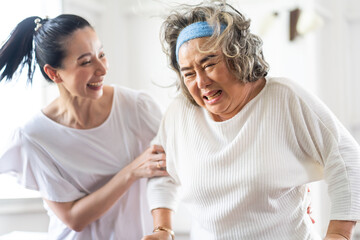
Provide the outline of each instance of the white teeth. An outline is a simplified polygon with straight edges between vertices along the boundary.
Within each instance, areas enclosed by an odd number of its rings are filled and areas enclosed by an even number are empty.
[[[94,87],[101,86],[102,85],[102,81],[100,82],[92,83],[88,83],[89,86],[96,86]]]
[[[207,96],[208,101],[209,100],[213,99],[217,97],[221,94],[221,91],[216,92],[215,94],[211,96]]]

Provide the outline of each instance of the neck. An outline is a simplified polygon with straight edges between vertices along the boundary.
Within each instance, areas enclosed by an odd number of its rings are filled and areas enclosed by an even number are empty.
[[[230,115],[226,116],[214,115],[213,117],[215,121],[225,121],[231,118],[236,114],[240,112],[247,103],[248,103],[259,94],[264,87],[266,83],[265,77],[260,79],[254,82],[249,82],[244,84],[244,89],[242,95],[244,96],[239,105],[234,110]]]
[[[96,108],[96,101],[87,99],[80,99],[76,97],[71,99],[59,97],[58,102],[58,115],[62,120],[63,123],[74,128],[90,128],[92,124],[91,125],[91,121],[95,115],[94,113]]]
[[[102,97],[98,99],[90,99],[78,97],[71,96],[66,92],[60,90],[60,96],[50,104],[50,105],[43,109],[44,114],[54,121],[58,123],[72,128],[81,129],[88,129],[96,127],[102,124],[106,119],[110,113],[112,104],[112,100],[113,96],[112,88],[104,89],[104,93]]]

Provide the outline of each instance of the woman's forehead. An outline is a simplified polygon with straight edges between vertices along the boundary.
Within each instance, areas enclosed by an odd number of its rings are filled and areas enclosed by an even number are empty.
[[[179,63],[184,62],[191,59],[191,60],[200,61],[205,57],[209,55],[222,55],[221,49],[219,48],[216,49],[212,51],[206,51],[212,46],[207,46],[209,42],[209,37],[205,37],[203,38],[198,38],[190,40],[186,42],[180,47],[179,52]]]
[[[66,39],[65,47],[67,52],[72,53],[77,53],[91,50],[100,48],[102,45],[95,32],[92,28],[88,27],[85,28],[76,30],[68,39]]]

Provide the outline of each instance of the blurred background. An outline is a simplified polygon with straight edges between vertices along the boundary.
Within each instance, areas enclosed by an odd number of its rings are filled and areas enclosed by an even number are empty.
[[[356,0],[234,0],[227,1],[252,20],[251,31],[261,37],[264,42],[264,55],[270,66],[270,76],[279,76],[291,78],[321,98],[360,143],[360,79],[356,72],[360,64],[359,58],[360,48],[358,41],[360,37],[360,2]],[[104,45],[110,67],[106,80],[108,84],[117,84],[146,91],[155,99],[164,111],[176,93],[176,89],[172,86],[176,77],[167,66],[167,62],[159,41],[159,31],[164,15],[178,3],[198,3],[199,1],[120,0],[12,0],[3,4],[0,19],[0,43],[7,39],[12,29],[25,17],[36,15],[42,17],[48,16],[52,18],[62,13],[73,13],[83,16],[93,25]],[[12,129],[24,122],[27,118],[47,104],[58,95],[56,87],[48,85],[37,70],[33,86],[28,86],[22,75],[17,83],[0,83],[0,149],[4,146]],[[25,231],[28,235],[22,239],[30,239],[29,232],[47,232],[48,218],[43,208],[41,200],[36,192],[24,190],[16,184],[15,178],[5,175],[0,175],[0,236],[15,231]],[[313,217],[316,219],[315,228],[324,236],[329,219],[329,209],[330,205],[325,183],[319,182],[311,185]],[[180,239],[188,239],[188,233],[191,222],[185,209],[181,204],[175,218],[175,231]],[[360,227],[358,226],[353,239],[360,239]],[[39,239],[45,235],[34,235],[31,239]]]

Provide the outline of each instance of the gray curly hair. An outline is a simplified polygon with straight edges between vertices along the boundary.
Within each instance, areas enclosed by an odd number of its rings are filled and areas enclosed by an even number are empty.
[[[160,36],[163,50],[168,57],[169,65],[178,74],[177,86],[192,104],[197,105],[185,86],[176,55],[176,47],[177,39],[181,31],[187,26],[193,23],[203,21],[207,21],[210,25],[215,26],[213,34],[201,50],[207,52],[215,51],[217,49],[221,49],[229,69],[239,81],[245,82],[253,82],[267,75],[269,69],[269,65],[264,59],[262,49],[262,40],[257,36],[249,32],[250,20],[224,1],[213,1],[211,2],[206,2],[196,5],[188,5],[184,4],[179,6],[170,13],[161,26]],[[226,25],[225,30],[221,32],[219,27],[223,24]]]

